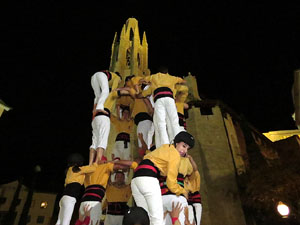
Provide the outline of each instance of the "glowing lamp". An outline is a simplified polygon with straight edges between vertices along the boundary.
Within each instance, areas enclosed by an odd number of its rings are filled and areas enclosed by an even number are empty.
[[[40,207],[43,208],[47,208],[48,203],[46,201],[42,201],[44,202],[41,202]]]
[[[282,202],[280,200],[277,206],[277,210],[279,213],[283,218],[287,218],[290,212],[289,207]]]

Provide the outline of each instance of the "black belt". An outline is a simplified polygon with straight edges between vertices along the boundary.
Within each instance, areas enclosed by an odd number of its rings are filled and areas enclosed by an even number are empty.
[[[107,214],[114,215],[124,215],[125,213],[129,208],[129,207],[126,202],[108,202],[108,205]]]
[[[110,110],[106,108],[103,109],[109,114],[106,114],[102,112],[100,112],[98,111],[96,115],[95,114],[95,118],[97,116],[103,115],[106,116],[110,118]]]
[[[156,89],[155,89],[153,93],[153,98],[155,103],[156,101],[156,100],[160,98],[167,97],[173,98],[173,93],[171,89],[167,87],[161,87]]]
[[[130,141],[130,134],[123,132],[122,132],[118,134],[115,141],[123,141],[124,143],[124,148],[128,148],[128,144]]]

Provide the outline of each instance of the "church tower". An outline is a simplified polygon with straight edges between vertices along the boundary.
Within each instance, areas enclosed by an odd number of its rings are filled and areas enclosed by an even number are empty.
[[[109,70],[115,72],[119,72],[122,77],[124,82],[126,76],[133,75],[137,75],[141,76],[150,75],[150,71],[148,68],[148,45],[145,32],[143,34],[143,38],[141,43],[139,32],[138,21],[134,18],[129,18],[123,26],[119,38],[116,32],[112,46],[112,52],[111,57],[110,66]]]

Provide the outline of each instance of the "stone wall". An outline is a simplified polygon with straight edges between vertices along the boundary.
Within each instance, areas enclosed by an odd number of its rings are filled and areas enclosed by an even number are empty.
[[[203,211],[201,223],[203,225],[222,225],[226,224],[235,225],[241,225],[246,224],[239,195],[232,155],[220,107],[216,106],[212,106],[212,115],[201,115],[200,108],[193,107],[193,108],[189,110],[189,117],[187,121],[187,130],[196,138],[196,144],[194,148],[190,153],[197,164],[201,175],[201,188],[200,192],[202,197],[202,201]]]

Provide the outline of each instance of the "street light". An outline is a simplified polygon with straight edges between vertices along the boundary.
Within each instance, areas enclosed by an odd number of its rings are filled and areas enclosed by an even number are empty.
[[[289,207],[285,204],[283,202],[279,201],[277,205],[277,210],[282,217],[283,218],[287,218],[290,212]]]

